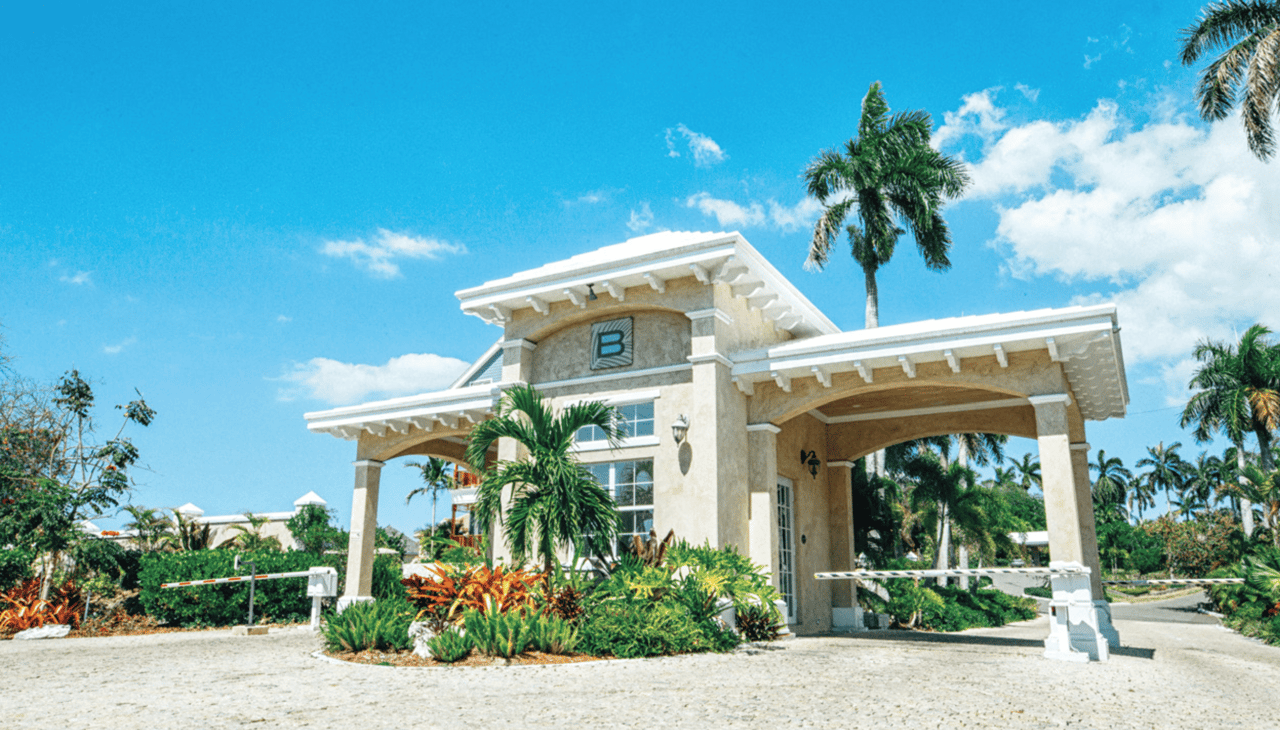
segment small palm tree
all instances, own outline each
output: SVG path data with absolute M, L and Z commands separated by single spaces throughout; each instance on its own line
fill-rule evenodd
M 1117 457 L 1106 457 L 1105 450 L 1099 449 L 1096 463 L 1089 463 L 1089 469 L 1097 474 L 1093 487 L 1094 502 L 1101 507 L 1123 513 L 1130 482 L 1134 479 L 1131 471 L 1123 466 L 1122 460 Z
M 431 522 L 436 522 L 436 506 L 440 495 L 448 493 L 455 485 L 455 472 L 453 466 L 446 460 L 435 457 L 428 457 L 427 462 L 408 462 L 405 466 L 419 469 L 424 486 L 412 490 L 406 497 L 406 506 L 416 495 L 425 494 L 430 496 L 432 501 Z
M 925 514 L 925 520 L 933 524 L 939 550 L 935 562 L 936 569 L 947 569 L 949 560 L 941 548 L 947 524 L 951 522 L 968 543 L 978 546 L 980 551 L 988 554 L 994 551 L 994 543 L 987 527 L 987 493 L 976 486 L 976 475 L 971 469 L 958 463 L 946 465 L 932 452 L 924 451 L 907 463 L 905 471 L 917 484 L 911 495 L 912 508 Z
M 162 543 L 166 549 L 179 552 L 186 551 L 204 550 L 210 547 L 212 541 L 210 524 L 200 522 L 194 517 L 189 518 L 184 514 L 175 509 L 173 513 L 173 532 L 162 537 Z
M 133 505 L 124 505 L 123 510 L 130 514 L 133 519 L 125 524 L 125 529 L 134 530 L 138 533 L 135 541 L 139 550 L 143 552 L 151 552 L 161 549 L 165 542 L 164 538 L 173 528 L 172 522 L 157 509 Z
M 1250 149 L 1258 159 L 1265 161 L 1275 153 L 1275 140 L 1271 124 L 1271 113 L 1280 96 L 1280 3 L 1263 0 L 1224 0 L 1211 3 L 1204 8 L 1199 22 L 1184 29 L 1181 57 L 1183 65 L 1192 65 L 1205 55 L 1227 46 L 1226 50 L 1205 68 L 1196 90 L 1201 116 L 1207 121 L 1221 121 L 1227 117 L 1239 98 Z
M 1253 465 L 1247 465 L 1243 474 L 1245 479 L 1240 486 L 1250 499 L 1261 507 L 1263 512 L 1263 524 L 1270 530 L 1275 548 L 1280 548 L 1280 470 L 1264 471 Z
M 846 228 L 854 258 L 864 271 L 866 290 L 866 328 L 878 327 L 878 292 L 875 273 L 891 260 L 898 238 L 909 229 L 928 268 L 938 271 L 949 270 L 950 233 L 940 213 L 945 199 L 958 197 L 970 181 L 962 163 L 931 148 L 932 121 L 925 111 L 910 111 L 891 116 L 879 81 L 872 83 L 863 100 L 857 138 L 849 140 L 842 150 L 825 150 L 810 162 L 804 173 L 809 193 L 826 207 L 815 226 L 805 267 L 820 270 L 827 262 L 829 254 L 847 219 L 857 219 Z
M 247 552 L 262 551 L 279 551 L 284 550 L 279 540 L 273 536 L 263 536 L 260 531 L 271 519 L 266 516 L 259 516 L 252 513 L 246 512 L 244 516 L 249 523 L 248 527 L 241 525 L 232 525 L 231 528 L 239 533 L 231 542 L 232 546 Z
M 1040 461 L 1031 454 L 1026 452 L 1020 461 L 1011 461 L 1012 466 L 1017 475 L 1017 482 L 1024 490 L 1029 492 L 1033 487 L 1042 488 L 1041 467 Z
M 540 557 L 549 576 L 557 549 L 572 546 L 574 550 L 595 555 L 610 555 L 620 525 L 614 498 L 570 452 L 578 429 L 596 425 L 606 436 L 608 442 L 616 447 L 620 438 L 617 410 L 598 402 L 585 402 L 568 406 L 557 415 L 533 386 L 518 386 L 505 392 L 493 417 L 478 424 L 472 429 L 465 456 L 477 473 L 483 473 L 473 513 L 481 525 L 491 525 L 500 519 L 514 561 L 523 562 L 532 552 Z M 499 438 L 512 439 L 527 451 L 527 456 L 517 461 L 500 461 L 485 468 L 488 450 Z M 505 516 L 502 508 L 503 492 L 512 488 Z
M 1142 478 L 1148 481 L 1154 491 L 1164 489 L 1168 506 L 1167 514 L 1172 514 L 1173 509 L 1172 492 L 1181 490 L 1186 479 L 1187 465 L 1177 452 L 1181 446 L 1181 442 L 1175 442 L 1166 448 L 1162 441 L 1156 447 L 1147 447 L 1148 456 L 1136 462 L 1136 466 L 1149 468 Z

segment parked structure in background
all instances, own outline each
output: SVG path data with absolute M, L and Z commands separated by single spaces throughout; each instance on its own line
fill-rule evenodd
M 188 520 L 201 525 L 207 525 L 211 528 L 208 548 L 221 547 L 239 537 L 243 530 L 254 530 L 247 514 L 205 516 L 202 509 L 190 502 L 175 509 Z M 264 512 L 252 512 L 253 517 L 266 520 L 255 531 L 264 538 L 275 538 L 284 549 L 291 550 L 300 548 L 285 523 L 307 505 L 327 506 L 327 502 L 312 490 L 293 501 L 294 509 L 290 511 Z M 132 548 L 137 532 L 132 530 L 103 530 L 88 520 L 81 524 L 86 533 L 115 541 L 123 547 Z
M 1037 439 L 1053 559 L 1087 565 L 1097 621 L 1111 623 L 1102 595 L 1088 469 L 1084 422 L 1124 416 L 1128 395 L 1115 306 L 1103 305 L 941 319 L 842 332 L 738 233 L 667 232 L 641 237 L 457 292 L 464 312 L 502 328 L 502 337 L 447 390 L 306 414 L 308 429 L 355 442 L 355 479 L 345 602 L 369 600 L 380 471 L 390 459 L 423 454 L 461 462 L 470 426 L 490 417 L 505 388 L 532 383 L 559 409 L 574 401 L 597 400 L 618 407 L 625 439 L 617 450 L 590 427 L 577 434 L 579 459 L 614 493 L 622 517 L 621 544 L 652 529 L 716 547 L 731 545 L 769 569 L 786 602 L 787 623 L 799 634 L 856 626 L 860 614 L 849 582 L 817 581 L 816 572 L 851 570 L 855 564 L 851 475 L 856 459 L 913 438 L 979 431 Z M 515 460 L 516 446 L 501 440 L 490 458 Z M 497 558 L 505 557 L 505 539 L 494 534 L 490 544 Z

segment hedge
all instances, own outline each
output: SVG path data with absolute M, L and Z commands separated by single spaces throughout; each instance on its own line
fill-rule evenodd
M 314 566 L 331 566 L 339 569 L 339 591 L 341 595 L 344 576 L 342 556 L 318 555 L 297 551 L 281 552 L 267 551 L 245 554 L 227 550 L 205 550 L 170 553 L 155 552 L 142 555 L 140 576 L 141 600 L 147 614 L 162 624 L 188 627 L 197 626 L 223 626 L 241 624 L 247 619 L 249 586 L 247 582 L 165 589 L 159 587 L 164 583 L 222 577 L 248 573 L 247 568 L 234 569 L 234 560 L 238 553 L 242 562 L 253 559 L 257 573 L 305 571 Z M 254 604 L 255 622 L 301 622 L 309 619 L 312 600 L 305 595 L 306 578 L 291 578 L 256 582 Z M 400 563 L 394 556 L 381 556 L 375 561 L 373 588 L 374 598 L 403 595 L 404 587 L 399 583 Z

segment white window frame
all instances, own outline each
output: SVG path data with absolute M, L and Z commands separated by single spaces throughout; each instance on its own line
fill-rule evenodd
M 657 401 L 662 393 L 655 390 L 616 395 L 600 398 L 584 398 L 566 402 L 562 407 L 593 400 L 597 400 L 610 407 L 619 407 L 650 402 L 654 403 L 654 433 L 650 435 L 637 436 L 621 439 L 619 448 L 653 447 L 660 445 L 659 426 L 657 418 Z M 575 442 L 570 451 L 576 453 L 606 450 L 612 448 L 607 439 L 583 442 Z
M 778 474 L 776 481 L 778 492 L 785 486 L 787 498 L 785 506 L 782 499 L 777 499 L 777 528 L 781 528 L 782 517 L 785 509 L 786 532 L 778 529 L 778 589 L 783 596 L 787 607 L 785 620 L 789 624 L 796 623 L 798 611 L 798 547 L 795 529 L 795 482 Z M 784 553 L 789 553 L 790 559 L 789 567 L 784 560 Z M 787 580 L 790 584 L 790 593 L 785 590 Z
M 620 459 L 615 461 L 599 462 L 583 465 L 590 469 L 605 466 L 609 467 L 609 482 L 600 484 L 612 495 L 616 495 L 618 479 L 618 465 L 625 463 L 631 463 L 645 461 L 651 462 L 649 468 L 651 492 L 656 498 L 656 480 L 654 460 L 652 457 L 644 458 Z M 618 513 L 647 511 L 654 515 L 655 507 L 652 500 L 649 504 L 637 505 L 618 506 Z M 637 532 L 633 530 L 622 534 L 647 536 L 648 532 Z M 616 541 L 612 546 L 611 557 L 618 558 Z

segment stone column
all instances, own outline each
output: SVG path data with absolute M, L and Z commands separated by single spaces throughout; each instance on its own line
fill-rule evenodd
M 1030 396 L 1035 413 L 1051 559 L 1050 567 L 1093 567 L 1097 565 L 1096 537 L 1090 544 L 1085 533 L 1092 535 L 1091 501 L 1088 511 L 1082 510 L 1079 483 L 1083 479 L 1085 499 L 1089 500 L 1087 471 L 1078 479 L 1071 446 L 1067 408 L 1071 398 L 1066 394 Z M 1100 625 L 1104 619 L 1110 629 L 1109 612 L 1098 609 L 1092 587 L 1094 575 L 1053 577 L 1053 598 L 1050 603 L 1050 634 L 1046 641 L 1046 657 L 1070 661 L 1107 660 L 1107 645 L 1113 643 L 1114 629 L 1109 633 Z M 1085 557 L 1091 546 L 1092 558 Z M 1085 521 L 1091 524 L 1086 532 Z
M 385 462 L 369 459 L 354 461 L 355 475 L 345 591 L 338 603 L 339 611 L 354 602 L 373 600 L 371 592 L 377 521 L 377 508 L 381 469 Z
M 774 587 L 778 587 L 777 573 L 778 567 L 777 538 L 777 435 L 782 429 L 770 423 L 747 425 L 749 473 L 749 513 L 748 522 L 749 542 L 748 555 L 751 561 L 766 568 L 770 573 Z
M 847 461 L 830 461 L 826 463 L 830 470 L 828 474 L 828 505 L 830 540 L 829 571 L 850 571 L 856 569 L 855 518 L 852 507 L 852 469 L 856 463 Z M 832 626 L 836 629 L 863 629 L 855 582 L 843 581 L 832 581 Z
M 1094 514 L 1088 462 L 1088 453 L 1091 446 L 1086 442 L 1075 442 L 1070 445 L 1075 480 L 1077 507 L 1081 520 L 1081 541 L 1084 559 L 1081 563 L 1090 568 L 1090 586 L 1093 602 L 1098 612 L 1098 623 L 1099 629 L 1112 647 L 1120 647 L 1119 635 L 1111 621 L 1110 604 L 1106 602 L 1101 573 L 1101 566 L 1096 533 L 1096 519 Z

